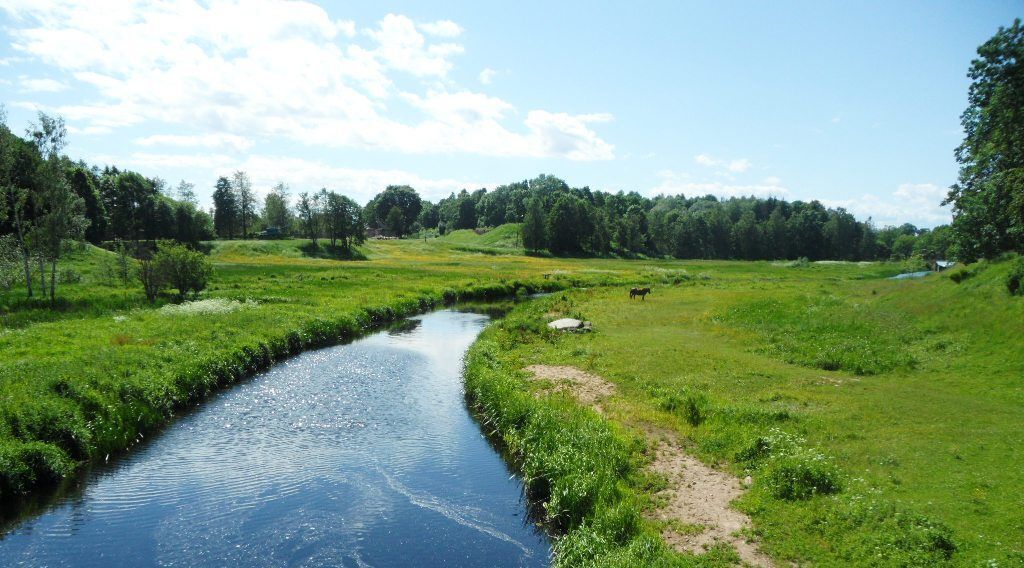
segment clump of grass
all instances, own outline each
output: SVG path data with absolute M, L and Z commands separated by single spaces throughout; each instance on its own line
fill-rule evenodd
M 711 412 L 710 404 L 706 395 L 701 392 L 685 388 L 672 392 L 666 392 L 660 389 L 655 392 L 655 402 L 660 409 L 680 416 L 690 425 L 695 427 L 701 425 L 709 416 Z
M 894 501 L 881 497 L 876 489 L 863 488 L 837 497 L 830 505 L 817 529 L 831 540 L 841 543 L 839 554 L 849 561 L 860 561 L 866 558 L 884 559 L 885 565 L 931 567 L 947 564 L 959 548 L 949 527 L 926 516 L 903 509 Z
M 808 447 L 803 439 L 785 432 L 777 428 L 772 428 L 767 435 L 758 437 L 746 448 L 738 454 L 737 458 L 759 466 L 762 482 L 774 498 L 788 500 L 800 500 L 822 495 L 837 493 L 842 489 L 842 476 L 839 469 L 831 459 L 816 450 Z

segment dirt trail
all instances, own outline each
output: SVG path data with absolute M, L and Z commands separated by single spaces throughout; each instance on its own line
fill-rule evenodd
M 685 453 L 674 433 L 651 426 L 643 428 L 651 442 L 657 444 L 654 461 L 650 465 L 651 470 L 664 476 L 668 482 L 668 487 L 657 495 L 664 498 L 664 504 L 651 513 L 654 519 L 673 522 L 662 532 L 663 539 L 674 549 L 698 554 L 717 543 L 722 542 L 731 546 L 745 563 L 760 567 L 773 567 L 771 560 L 758 549 L 757 544 L 742 536 L 741 532 L 752 527 L 749 517 L 728 505 L 744 492 L 739 480 L 727 473 L 716 470 Z M 601 378 L 570 366 L 533 365 L 525 368 L 537 379 L 555 382 L 554 391 L 567 391 L 583 404 L 603 413 L 600 402 L 615 393 L 615 385 Z

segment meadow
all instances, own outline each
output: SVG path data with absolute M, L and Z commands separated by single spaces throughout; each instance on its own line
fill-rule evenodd
M 467 359 L 467 395 L 488 430 L 499 436 L 547 509 L 549 525 L 561 535 L 558 561 L 566 565 L 728 564 L 736 557 L 721 546 L 700 557 L 669 553 L 657 537 L 658 525 L 644 518 L 659 480 L 643 471 L 651 453 L 639 432 L 645 423 L 677 432 L 699 459 L 756 481 L 737 506 L 753 517 L 757 541 L 777 560 L 824 565 L 978 565 L 990 560 L 1002 566 L 1024 561 L 1020 424 L 1024 423 L 1024 303 L 1005 289 L 1011 262 L 976 265 L 958 282 L 942 274 L 908 282 L 885 279 L 902 269 L 894 264 L 582 259 L 524 256 L 508 227 L 480 236 L 470 230 L 431 240 L 371 241 L 359 249 L 358 260 L 337 260 L 309 249 L 307 240 L 211 242 L 215 279 L 199 301 L 175 305 L 168 296 L 150 307 L 135 282 L 124 288 L 101 269 L 112 253 L 89 246 L 73 253 L 71 265 L 81 282 L 65 284 L 57 309 L 24 300 L 18 287 L 0 298 L 0 498 L 9 499 L 64 480 L 80 465 L 124 450 L 203 397 L 301 350 L 351 338 L 379 325 L 448 302 L 556 291 L 555 295 L 522 304 L 483 335 Z M 533 363 L 571 365 L 596 374 L 617 385 L 601 416 L 563 395 L 539 396 L 521 369 Z M 595 323 L 591 334 L 553 334 L 543 324 L 556 315 L 578 316 Z M 628 300 L 631 285 L 650 285 L 655 290 L 644 302 Z

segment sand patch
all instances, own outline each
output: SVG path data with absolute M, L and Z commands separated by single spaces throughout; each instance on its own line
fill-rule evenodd
M 769 557 L 760 552 L 756 545 L 739 532 L 752 527 L 749 517 L 730 507 L 730 503 L 741 495 L 743 491 L 740 481 L 728 473 L 716 470 L 685 453 L 673 436 L 668 435 L 668 439 L 660 441 L 649 469 L 666 477 L 669 486 L 658 495 L 666 499 L 665 505 L 652 512 L 655 519 L 674 522 L 662 532 L 663 539 L 674 549 L 698 554 L 720 542 L 730 545 L 744 562 L 754 566 L 769 567 L 773 565 Z
M 557 384 L 553 390 L 557 392 L 568 392 L 582 404 L 600 410 L 598 403 L 602 400 L 614 394 L 615 386 L 611 383 L 599 377 L 570 366 L 531 365 L 524 369 L 532 373 L 535 379 L 549 380 Z

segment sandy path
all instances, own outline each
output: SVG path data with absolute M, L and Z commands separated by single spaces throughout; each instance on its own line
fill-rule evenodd
M 674 433 L 652 427 L 644 429 L 651 442 L 657 444 L 655 458 L 649 468 L 667 479 L 669 486 L 658 495 L 664 498 L 664 505 L 652 512 L 653 519 L 673 522 L 661 533 L 666 542 L 676 550 L 700 554 L 710 547 L 721 542 L 731 546 L 745 563 L 766 568 L 773 565 L 770 559 L 759 550 L 756 543 L 747 540 L 740 532 L 752 526 L 748 516 L 730 507 L 730 503 L 742 494 L 743 489 L 738 479 L 729 474 L 712 468 L 685 453 Z M 525 368 L 538 380 L 548 380 L 555 383 L 554 391 L 568 391 L 581 403 L 603 413 L 600 403 L 615 392 L 615 386 L 606 380 L 570 366 L 533 365 Z

